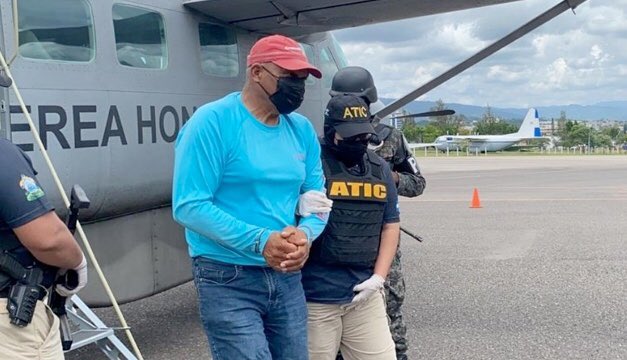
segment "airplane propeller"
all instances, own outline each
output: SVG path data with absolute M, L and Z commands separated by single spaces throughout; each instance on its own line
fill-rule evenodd
M 455 114 L 455 111 L 451 109 L 447 109 L 445 110 L 431 111 L 419 113 L 405 115 L 395 116 L 392 118 L 399 119 L 408 118 L 423 117 L 427 117 L 446 116 Z

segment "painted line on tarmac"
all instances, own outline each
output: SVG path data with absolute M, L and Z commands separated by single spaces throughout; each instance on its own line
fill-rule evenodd
M 515 186 L 517 185 L 509 186 L 503 186 L 496 184 L 494 185 L 482 185 L 481 188 L 487 188 L 491 190 L 485 190 L 493 193 L 497 193 L 503 190 L 549 190 L 552 192 L 567 192 L 569 191 L 574 192 L 574 190 L 594 192 L 601 193 L 605 193 L 609 191 L 627 192 L 627 186 L 622 185 L 608 186 Z M 450 192 L 450 190 L 467 191 L 472 191 L 472 188 L 467 185 L 444 185 L 438 184 L 433 186 L 435 189 L 437 185 L 437 191 L 430 191 L 441 193 L 446 191 Z
M 508 190 L 506 189 L 518 190 L 516 189 L 529 190 L 539 190 L 562 191 L 574 191 L 572 190 L 581 191 L 588 191 L 600 193 L 607 193 L 608 191 L 619 192 L 623 192 L 627 191 L 627 187 L 623 186 L 583 186 L 569 187 L 571 186 L 563 187 L 525 187 L 509 186 L 504 187 L 500 187 L 499 189 Z
M 583 201 L 611 201 L 616 202 L 627 201 L 627 198 L 536 198 L 508 199 L 490 199 L 482 198 L 480 202 L 531 202 L 554 201 L 570 202 Z M 465 199 L 415 199 L 399 198 L 399 202 L 468 202 L 471 200 Z
M 483 185 L 480 187 L 496 188 L 496 190 L 510 189 L 519 190 L 547 190 L 560 191 L 583 190 L 606 190 L 627 191 L 627 187 L 621 185 L 611 186 L 543 186 L 504 186 L 496 184 L 491 186 L 489 185 L 487 186 Z M 438 190 L 445 189 L 468 189 L 469 187 L 465 185 L 464 186 L 456 185 L 441 185 L 440 184 L 432 186 L 437 188 Z
M 456 171 L 433 173 L 424 173 L 428 179 L 436 178 L 441 181 L 463 179 L 471 179 L 482 178 L 497 177 L 502 178 L 509 175 L 518 177 L 520 175 L 511 171 L 512 170 L 519 170 L 524 172 L 524 176 L 542 174 L 549 174 L 569 172 L 580 172 L 580 169 L 547 170 L 545 171 L 524 171 L 527 169 L 514 168 L 510 169 L 487 169 L 469 170 L 459 171 L 462 172 L 469 172 L 476 171 L 476 174 L 459 176 L 446 176 L 445 173 L 453 173 Z M 437 177 L 442 174 L 441 178 Z M 485 173 L 487 172 L 493 172 L 491 173 Z

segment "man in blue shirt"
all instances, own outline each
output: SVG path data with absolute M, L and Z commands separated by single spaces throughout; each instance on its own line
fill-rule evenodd
M 370 136 L 376 132 L 371 124 L 368 106 L 363 99 L 354 95 L 338 95 L 330 99 L 325 113 L 324 136 L 322 143 L 322 161 L 327 184 L 327 196 L 334 201 L 326 229 L 312 246 L 310 257 L 302 272 L 303 282 L 308 308 L 309 355 L 311 360 L 334 360 L 339 348 L 346 360 L 396 360 L 395 349 L 388 325 L 383 295 L 383 287 L 397 248 L 400 226 L 396 188 L 388 164 L 372 151 L 367 149 Z
M 173 213 L 175 220 L 185 227 L 200 305 L 201 316 L 214 359 L 284 359 L 307 360 L 306 307 L 300 271 L 308 256 L 310 244 L 324 230 L 328 214 L 316 213 L 300 217 L 295 216 L 299 195 L 311 191 L 324 191 L 324 179 L 320 159 L 320 148 L 313 125 L 304 117 L 294 112 L 303 100 L 307 75 L 321 77 L 321 72 L 309 63 L 298 43 L 284 36 L 274 35 L 259 40 L 252 48 L 247 60 L 247 80 L 241 93 L 233 93 L 198 109 L 182 129 L 176 142 L 173 184 Z

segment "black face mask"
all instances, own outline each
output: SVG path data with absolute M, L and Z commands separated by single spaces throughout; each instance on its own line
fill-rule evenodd
M 305 79 L 297 77 L 290 76 L 288 77 L 279 77 L 277 83 L 277 91 L 269 97 L 270 101 L 275 105 L 280 114 L 288 114 L 300 107 L 304 99 L 305 89 Z
M 338 140 L 337 145 L 333 144 L 331 147 L 335 155 L 341 161 L 347 166 L 350 167 L 354 166 L 358 164 L 362 161 L 363 157 L 367 150 L 368 144 L 368 140 L 363 140 L 357 141 L 350 139 L 346 139 L 344 140 Z

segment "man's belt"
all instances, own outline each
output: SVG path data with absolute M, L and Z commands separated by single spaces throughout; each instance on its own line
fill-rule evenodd
M 1 290 L 0 291 L 0 299 L 5 299 L 9 297 L 10 293 L 11 286 L 7 286 L 7 287 Z M 40 289 L 39 293 L 38 300 L 43 300 L 46 296 L 48 292 L 43 290 L 44 289 Z

